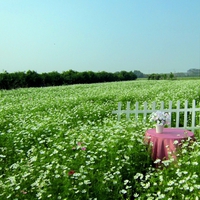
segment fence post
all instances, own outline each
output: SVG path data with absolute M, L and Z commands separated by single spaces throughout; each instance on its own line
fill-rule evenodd
M 138 117 L 139 103 L 140 102 L 136 102 L 135 107 L 135 119 L 137 122 Z
M 168 112 L 172 113 L 172 101 L 169 101 L 169 107 Z M 171 127 L 172 119 L 171 114 L 170 116 L 170 122 L 169 127 Z
M 156 110 L 156 104 L 155 100 L 152 104 L 152 112 L 155 112 Z
M 185 108 L 184 113 L 184 128 L 187 128 L 187 118 L 188 110 L 187 112 L 188 106 L 188 102 L 189 101 L 185 100 L 185 106 L 184 110 Z
M 179 126 L 180 110 L 180 100 L 177 101 L 177 105 L 176 118 L 176 128 L 180 127 Z
M 164 110 L 164 102 L 162 100 L 161 103 L 160 110 Z
M 126 115 L 126 119 L 129 119 L 130 117 L 130 102 L 127 102 Z
M 119 102 L 118 105 L 118 110 L 114 113 L 116 113 L 118 117 L 118 121 L 120 121 L 121 117 L 121 102 Z
M 143 117 L 144 123 L 146 122 L 147 112 L 147 102 L 144 102 L 144 113 Z
M 194 133 L 195 121 L 195 115 L 196 109 L 195 108 L 196 104 L 195 106 L 196 103 L 195 100 L 193 100 L 192 105 L 192 130 Z

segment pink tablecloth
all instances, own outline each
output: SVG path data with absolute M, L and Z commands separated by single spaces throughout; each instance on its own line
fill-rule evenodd
M 154 129 L 150 129 L 146 131 L 145 138 L 146 141 L 151 142 L 153 143 L 152 152 L 152 156 L 153 160 L 159 159 L 161 160 L 169 159 L 168 152 L 171 152 L 172 156 L 174 155 L 175 157 L 175 152 L 177 147 L 181 142 L 181 140 L 186 139 L 189 137 L 194 138 L 194 133 L 190 131 L 182 129 L 176 128 L 164 128 L 163 133 L 156 133 L 156 130 Z

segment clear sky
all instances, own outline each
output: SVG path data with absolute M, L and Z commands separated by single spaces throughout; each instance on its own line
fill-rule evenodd
M 154 73 L 185 72 L 191 68 L 200 68 L 200 0 L 0 0 L 0 72 L 6 71 L 11 72 L 33 70 L 39 73 L 46 72 L 56 71 L 60 72 L 67 71 L 71 69 L 79 72 L 84 71 L 92 71 L 96 72 L 100 71 L 113 72 L 124 70 L 129 71 L 139 70 L 144 73 Z

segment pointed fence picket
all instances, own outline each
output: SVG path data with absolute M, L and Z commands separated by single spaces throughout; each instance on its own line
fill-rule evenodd
M 135 120 L 137 120 L 140 113 L 141 114 L 143 115 L 143 121 L 146 122 L 147 116 L 148 114 L 157 111 L 155 110 L 160 110 L 164 112 L 176 113 L 176 120 L 175 118 L 176 126 L 174 127 L 178 128 L 182 128 L 187 129 L 193 131 L 200 128 L 200 124 L 196 124 L 195 122 L 197 116 L 199 120 L 200 118 L 200 108 L 196 108 L 196 102 L 194 99 L 192 102 L 192 107 L 190 108 L 188 108 L 188 102 L 186 99 L 184 103 L 184 108 L 182 108 L 180 107 L 181 103 L 179 99 L 176 104 L 176 108 L 173 108 L 173 104 L 172 101 L 169 101 L 168 109 L 167 107 L 166 109 L 163 100 L 160 105 L 160 108 L 157 108 L 156 102 L 153 102 L 152 105 L 151 109 L 148 108 L 148 106 L 147 102 L 144 102 L 143 105 L 143 109 L 140 109 L 139 104 L 139 102 L 136 102 L 135 105 L 135 109 L 133 110 L 131 110 L 130 106 L 130 102 L 127 102 L 126 110 L 122 110 L 122 104 L 120 101 L 118 104 L 118 109 L 113 111 L 112 110 L 112 114 L 117 114 L 118 120 L 120 120 L 122 114 L 126 114 L 126 118 L 129 119 L 130 119 L 130 115 L 133 114 L 135 115 Z M 180 113 L 183 113 L 184 117 L 184 120 L 183 127 L 181 127 L 179 126 L 180 120 Z M 188 125 L 188 118 L 189 114 L 191 117 L 191 122 L 189 126 Z M 171 126 L 171 122 L 169 126 L 170 128 Z M 198 112 L 198 115 L 195 114 Z

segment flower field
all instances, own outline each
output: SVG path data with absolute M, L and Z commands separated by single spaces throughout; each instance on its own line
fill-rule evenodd
M 0 199 L 23 200 L 47 199 L 56 200 L 107 200 L 140 199 L 144 200 L 163 199 L 179 199 L 198 200 L 200 195 L 200 148 L 199 131 L 195 131 L 196 141 L 186 140 L 178 152 L 176 163 L 171 159 L 163 162 L 161 168 L 154 168 L 155 164 L 151 159 L 150 153 L 151 147 L 144 143 L 144 134 L 147 129 L 153 126 L 150 122 L 145 124 L 141 121 L 127 120 L 123 116 L 121 121 L 117 122 L 117 116 L 112 114 L 112 111 L 117 109 L 118 101 L 125 105 L 128 100 L 134 104 L 137 100 L 141 105 L 145 100 L 149 103 L 163 101 L 167 103 L 170 99 L 174 102 L 181 100 L 182 104 L 187 99 L 190 106 L 194 98 L 196 102 L 196 106 L 200 108 L 200 80 L 152 81 L 140 80 L 134 81 L 75 85 L 55 87 L 18 89 L 0 92 Z

